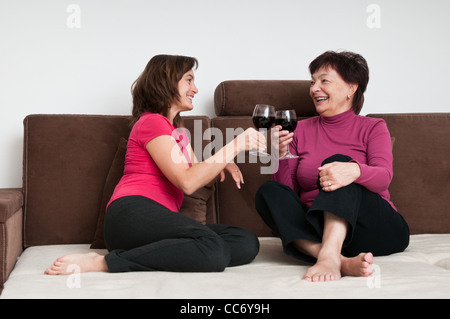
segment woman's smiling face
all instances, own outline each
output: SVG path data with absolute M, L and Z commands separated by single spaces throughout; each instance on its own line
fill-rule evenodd
M 345 82 L 339 74 L 332 67 L 322 67 L 312 75 L 310 91 L 310 95 L 314 102 L 317 111 L 321 116 L 325 116 L 327 117 L 336 115 L 349 110 L 352 106 L 353 95 L 357 89 L 357 85 L 355 84 Z
M 180 111 L 187 111 L 193 109 L 193 103 L 192 101 L 194 97 L 198 92 L 198 90 L 195 84 L 195 79 L 193 70 L 189 70 L 191 71 L 186 72 L 178 83 L 178 89 L 180 97 L 180 104 L 179 102 Z

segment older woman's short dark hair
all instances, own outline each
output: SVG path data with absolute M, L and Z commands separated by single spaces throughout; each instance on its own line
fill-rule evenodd
M 364 101 L 364 95 L 369 79 L 369 69 L 366 60 L 360 55 L 356 53 L 345 51 L 341 52 L 327 51 L 319 56 L 310 63 L 309 68 L 311 74 L 313 74 L 322 67 L 334 69 L 343 79 L 347 83 L 357 84 L 358 87 L 354 95 L 352 107 L 355 114 L 359 114 L 362 108 Z

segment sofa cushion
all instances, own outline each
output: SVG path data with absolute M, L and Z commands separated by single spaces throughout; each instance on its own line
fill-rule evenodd
M 202 188 L 190 196 L 186 196 L 180 209 L 180 213 L 186 213 L 188 206 L 190 209 L 191 218 L 192 217 L 200 221 L 204 218 L 200 217 L 205 209 L 204 205 L 206 204 L 206 217 L 205 224 L 213 224 L 217 223 L 216 199 L 213 195 L 215 191 L 215 185 Z M 188 133 L 192 147 L 198 160 L 203 162 L 206 158 L 204 151 L 211 142 L 212 137 L 211 134 L 211 121 L 209 117 L 205 116 L 183 116 L 183 124 Z
M 180 212 L 178 213 L 185 215 L 194 219 L 203 224 L 207 224 L 207 204 L 213 193 L 214 186 L 206 186 L 199 189 L 190 195 L 184 195 L 183 203 L 180 208 Z
M 309 94 L 310 81 L 306 80 L 232 80 L 222 82 L 217 86 L 214 95 L 215 112 L 217 117 L 212 119 L 213 128 L 218 128 L 222 133 L 222 145 L 231 140 L 234 136 L 227 136 L 227 132 L 236 129 L 245 129 L 253 126 L 252 115 L 255 105 L 260 103 L 273 105 L 276 110 L 289 109 L 294 109 L 299 119 L 318 115 L 313 102 Z M 255 157 L 246 152 L 238 156 L 235 161 L 242 171 L 245 183 L 240 190 L 236 189 L 235 184 L 228 180 L 217 185 L 217 211 L 219 223 L 235 225 L 250 229 L 259 236 L 272 236 L 273 232 L 265 224 L 255 209 L 254 198 L 256 192 L 263 183 L 271 179 L 269 172 L 270 163 Z
M 128 137 L 130 129 L 130 120 L 128 116 L 92 115 L 56 115 L 29 115 L 24 120 L 24 154 L 23 177 L 24 207 L 24 247 L 49 244 L 92 243 L 97 223 L 98 211 L 106 177 L 117 149 L 118 142 L 121 137 Z
M 124 167 L 125 157 L 127 146 L 127 139 L 122 137 L 120 140 L 119 145 L 105 181 L 102 195 L 100 208 L 98 214 L 98 218 L 96 230 L 94 237 L 94 240 L 91 245 L 91 249 L 100 249 L 105 248 L 104 239 L 103 229 L 104 223 L 104 218 L 106 210 L 106 206 L 108 203 L 116 186 L 123 174 Z
M 251 116 L 255 105 L 261 103 L 273 105 L 277 110 L 286 109 L 295 109 L 298 117 L 308 117 L 318 115 L 313 102 L 309 94 L 310 81 L 306 80 L 233 80 L 231 81 L 224 81 L 217 86 L 214 93 L 214 98 L 215 112 L 217 116 Z
M 75 274 L 67 276 L 47 276 L 42 271 L 57 258 L 70 253 L 89 253 L 89 245 L 59 245 L 32 247 L 23 253 L 5 286 L 1 299 L 45 298 L 50 299 L 106 299 L 145 298 L 158 300 L 165 299 L 180 299 L 180 303 L 188 304 L 184 299 L 262 299 L 264 304 L 270 303 L 270 316 L 284 318 L 282 313 L 278 316 L 273 315 L 280 307 L 272 301 L 263 299 L 292 299 L 291 307 L 298 307 L 299 299 L 326 299 L 333 298 L 364 299 L 406 299 L 448 299 L 450 288 L 450 271 L 445 268 L 446 260 L 450 259 L 450 234 L 411 235 L 410 245 L 405 252 L 386 256 L 374 257 L 374 274 L 369 277 L 345 277 L 337 281 L 322 283 L 313 283 L 300 279 L 311 265 L 297 260 L 283 253 L 281 239 L 272 237 L 260 238 L 261 250 L 252 263 L 237 267 L 228 267 L 225 272 L 216 273 L 140 272 Z M 166 314 L 167 318 L 183 318 L 177 306 L 173 316 Z M 194 315 L 190 318 L 201 318 L 206 316 Z M 96 250 L 101 254 L 106 254 L 106 250 Z M 261 318 L 256 314 L 247 318 Z M 220 313 L 213 317 L 222 317 Z
M 21 189 L 0 189 L 0 223 L 5 223 L 8 219 L 11 216 L 15 213 L 20 209 L 22 209 L 23 201 L 23 195 Z
M 450 207 L 450 130 L 450 113 L 406 113 L 404 114 L 369 114 L 368 117 L 384 118 L 392 137 L 395 137 L 395 147 L 393 147 L 394 163 L 394 175 L 389 189 L 392 201 L 409 225 L 412 234 L 425 233 L 450 233 L 450 213 L 448 207 Z
M 7 279 L 23 249 L 22 243 L 23 215 L 22 205 L 23 203 L 22 189 L 0 189 L 0 259 L 0 294 L 3 287 L 3 284 Z
M 243 175 L 244 182 L 239 190 L 232 179 L 228 178 L 222 183 L 218 183 L 216 187 L 218 220 L 218 223 L 234 225 L 246 228 L 254 232 L 259 236 L 273 236 L 273 233 L 264 222 L 255 209 L 255 194 L 261 185 L 272 178 L 270 164 L 270 162 L 265 162 L 266 158 L 259 158 L 254 156 L 250 156 L 248 152 L 238 154 L 234 161 L 239 167 Z M 235 135 L 253 125 L 251 117 L 247 116 L 235 116 L 231 117 L 220 117 L 212 119 L 212 123 L 213 127 L 217 128 L 222 132 L 222 136 L 216 136 L 214 141 L 218 145 L 224 145 L 228 141 L 233 139 Z M 217 141 L 219 137 L 223 138 L 222 142 Z M 238 130 L 233 130 L 233 128 L 238 128 Z

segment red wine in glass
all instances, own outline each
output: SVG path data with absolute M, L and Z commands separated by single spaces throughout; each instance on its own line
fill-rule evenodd
M 295 129 L 297 125 L 297 120 L 295 119 L 291 119 L 287 120 L 287 119 L 278 118 L 275 123 L 277 124 L 275 125 L 280 125 L 282 128 L 282 130 L 286 130 L 290 132 L 293 132 Z
M 263 129 L 268 130 L 275 122 L 275 109 L 273 106 L 264 104 L 257 104 L 254 109 L 252 118 L 254 126 L 258 129 Z M 250 154 L 258 156 L 271 156 L 265 152 L 259 151 L 250 151 Z
M 295 110 L 283 110 L 281 111 L 277 111 L 276 114 L 276 125 L 281 125 L 282 129 L 280 130 L 286 130 L 290 132 L 294 131 L 297 125 L 297 118 Z M 288 146 L 287 152 L 284 156 L 279 159 L 281 159 L 298 158 L 299 157 L 292 154 L 291 154 Z
M 275 117 L 257 116 L 253 116 L 253 118 L 252 118 L 254 126 L 259 129 L 262 128 L 263 128 L 267 129 L 271 127 L 275 121 Z

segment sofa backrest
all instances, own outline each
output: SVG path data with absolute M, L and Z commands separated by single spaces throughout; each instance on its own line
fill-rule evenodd
M 23 172 L 24 214 L 24 247 L 39 245 L 92 243 L 97 228 L 99 213 L 104 207 L 112 192 L 111 184 L 107 192 L 106 182 L 122 137 L 127 138 L 131 129 L 129 116 L 89 115 L 29 115 L 24 120 L 24 149 Z M 184 117 L 186 128 L 193 130 L 194 119 L 201 122 L 199 126 L 205 131 L 210 125 L 209 117 Z M 207 203 L 207 222 L 212 223 L 216 221 L 214 198 Z M 208 139 L 201 141 L 206 145 Z
M 55 244 L 92 243 L 98 223 L 98 217 L 107 196 L 105 183 L 122 137 L 127 138 L 131 129 L 129 117 L 125 116 L 95 115 L 28 115 L 24 121 L 24 149 L 23 172 L 24 212 L 24 246 Z M 432 114 L 373 114 L 367 116 L 380 117 L 385 120 L 394 140 L 394 178 L 390 188 L 391 198 L 396 206 L 409 223 L 412 233 L 450 233 L 450 113 Z M 223 145 L 241 131 L 253 125 L 251 118 L 254 105 L 258 103 L 272 104 L 278 109 L 294 108 L 299 118 L 317 115 L 309 93 L 309 81 L 226 81 L 219 84 L 214 95 L 216 115 L 213 119 L 203 116 L 184 116 L 185 127 L 191 132 L 191 140 L 194 150 L 200 150 L 199 159 L 207 144 Z M 235 161 L 244 174 L 245 183 L 239 191 L 229 176 L 224 182 L 216 184 L 215 193 L 207 202 L 207 223 L 223 223 L 242 226 L 252 230 L 259 236 L 273 236 L 272 232 L 264 223 L 255 210 L 254 197 L 257 190 L 264 182 L 271 179 L 271 162 L 263 158 L 255 158 L 247 153 L 237 157 Z M 219 132 L 211 137 L 204 133 L 210 128 L 213 134 Z M 197 145 L 201 139 L 202 146 Z
M 308 117 L 317 115 L 313 102 L 309 95 L 310 80 L 240 80 L 238 81 L 227 81 L 220 83 L 216 89 L 214 98 L 215 104 L 216 117 L 212 119 L 212 126 L 224 133 L 224 144 L 226 139 L 230 140 L 234 137 L 226 134 L 226 130 L 239 129 L 243 130 L 253 126 L 252 119 L 252 113 L 255 105 L 259 103 L 268 104 L 274 106 L 276 110 L 289 109 L 295 109 L 298 117 Z M 245 183 L 239 191 L 230 178 L 222 183 L 218 183 L 216 192 L 217 198 L 216 203 L 217 205 L 218 223 L 230 224 L 245 227 L 253 231 L 259 236 L 274 236 L 272 232 L 265 224 L 256 211 L 254 202 L 256 192 L 261 185 L 272 178 L 271 174 L 272 170 L 271 165 L 277 164 L 264 158 L 251 157 L 247 151 L 244 156 L 237 157 L 235 161 L 243 173 Z
M 394 174 L 389 190 L 391 198 L 398 210 L 406 218 L 412 234 L 429 233 L 450 233 L 450 113 L 410 113 L 408 114 L 370 114 L 366 116 L 381 118 L 385 120 L 393 140 Z
M 295 109 L 298 117 L 308 117 L 317 115 L 312 99 L 310 97 L 309 90 L 311 81 L 307 80 L 233 80 L 221 82 L 216 88 L 214 94 L 214 105 L 216 116 L 220 117 L 235 116 L 251 116 L 255 105 L 259 103 L 272 105 L 280 110 L 285 109 Z
M 122 136 L 128 137 L 130 120 L 123 116 L 57 115 L 29 115 L 24 120 L 24 152 L 23 175 L 24 207 L 24 246 L 55 244 L 88 243 L 93 237 L 96 227 L 98 212 L 104 184 L 110 166 Z
M 391 198 L 397 208 L 407 221 L 412 234 L 425 233 L 450 233 L 450 113 L 428 114 L 372 114 L 367 116 L 383 118 L 386 122 L 394 141 L 393 147 L 394 159 L 394 176 L 390 188 Z M 215 109 L 217 117 L 212 119 L 212 125 L 222 130 L 241 127 L 246 128 L 252 126 L 251 116 L 254 105 L 258 103 L 272 104 L 278 109 L 295 108 L 298 118 L 317 116 L 313 102 L 309 95 L 310 81 L 243 81 L 227 81 L 220 84 L 215 91 Z M 230 180 L 217 186 L 217 203 L 218 221 L 246 227 L 254 231 L 260 236 L 268 236 L 272 234 L 257 213 L 254 206 L 254 197 L 259 186 L 272 177 L 267 174 L 261 174 L 261 168 L 269 165 L 260 162 L 252 163 L 248 155 L 238 164 L 244 175 L 245 185 L 238 191 Z

